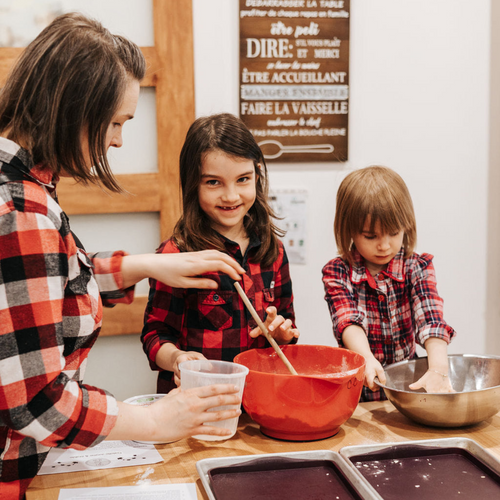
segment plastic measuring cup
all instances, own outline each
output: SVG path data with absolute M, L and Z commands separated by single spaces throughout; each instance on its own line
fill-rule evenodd
M 239 387 L 238 396 L 242 398 L 246 375 L 250 370 L 245 366 L 230 362 L 213 360 L 191 360 L 180 363 L 179 367 L 181 375 L 181 390 L 183 390 L 215 384 L 232 384 Z M 226 436 L 200 435 L 192 436 L 200 440 L 215 441 L 228 439 L 236 433 L 238 422 L 238 417 L 215 422 L 211 422 L 204 424 L 229 429 L 232 433 Z M 219 411 L 231 409 L 238 409 L 240 405 L 228 405 L 211 408 L 209 411 Z

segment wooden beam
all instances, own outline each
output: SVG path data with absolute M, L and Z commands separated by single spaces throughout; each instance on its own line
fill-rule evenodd
M 0 50 L 0 87 L 3 87 L 6 81 L 8 75 L 14 63 L 17 59 L 24 49 L 22 48 L 2 47 Z
M 136 296 L 132 304 L 118 304 L 112 308 L 103 308 L 103 324 L 100 335 L 105 336 L 139 334 L 142 332 L 145 308 L 146 308 L 148 296 Z
M 57 188 L 57 192 L 60 204 L 63 209 L 68 215 L 81 214 L 97 214 L 141 212 L 160 212 L 160 185 L 157 173 L 146 173 L 144 174 L 123 174 L 116 177 L 120 185 L 126 190 L 125 194 L 112 193 L 96 185 L 90 185 L 86 186 L 80 183 L 76 183 L 72 178 L 61 178 Z
M 161 194 L 160 225 L 161 240 L 169 237 L 180 214 L 180 203 L 178 160 L 186 133 L 195 116 L 193 47 L 192 0 L 153 0 L 154 18 L 154 37 L 158 60 L 159 70 L 157 74 L 157 122 L 158 144 L 158 162 L 159 181 L 163 187 Z
M 155 47 L 140 47 L 146 59 L 146 63 L 147 69 L 145 77 L 142 81 L 141 84 L 142 87 L 156 87 L 157 83 L 157 76 L 159 69 L 157 54 Z

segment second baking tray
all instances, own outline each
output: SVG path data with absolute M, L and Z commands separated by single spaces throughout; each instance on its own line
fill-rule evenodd
M 316 451 L 282 453 L 229 457 L 206 459 L 197 462 L 196 466 L 203 485 L 210 500 L 247 500 L 261 498 L 269 500 L 373 500 L 373 496 L 363 479 L 360 479 L 338 453 L 327 450 L 314 450 Z
M 341 456 L 349 462 L 359 479 L 368 482 L 374 498 L 378 500 L 420 500 L 479 499 L 500 498 L 500 462 L 492 455 L 474 441 L 466 438 L 448 438 L 397 443 L 388 443 L 376 445 L 343 447 L 340 451 Z

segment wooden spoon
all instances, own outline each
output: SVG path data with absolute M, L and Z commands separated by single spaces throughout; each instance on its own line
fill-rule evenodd
M 270 335 L 268 330 L 264 324 L 261 320 L 252 304 L 238 282 L 235 282 L 234 285 L 244 303 L 259 327 L 262 331 L 269 342 L 274 349 L 277 354 L 287 367 L 291 374 L 298 375 L 296 371 L 277 344 L 274 338 Z

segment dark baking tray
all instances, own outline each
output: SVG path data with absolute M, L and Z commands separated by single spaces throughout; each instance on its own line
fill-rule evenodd
M 500 465 L 496 459 L 472 440 L 459 438 L 444 439 L 387 444 L 383 446 L 367 447 L 357 446 L 342 449 L 340 453 L 372 487 L 382 500 L 418 500 L 479 499 L 500 498 Z
M 263 498 L 274 500 L 373 500 L 372 496 L 339 454 L 328 450 L 319 450 L 315 451 L 235 457 L 226 457 L 222 459 L 206 459 L 197 463 L 197 468 L 208 495 L 213 500 L 246 500 Z

